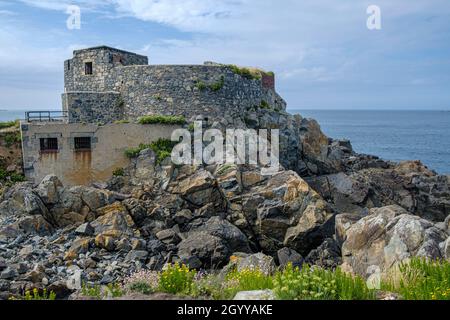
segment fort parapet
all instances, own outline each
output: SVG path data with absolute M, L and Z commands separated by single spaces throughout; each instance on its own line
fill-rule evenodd
M 103 46 L 75 51 L 73 58 L 65 62 L 65 91 L 62 98 L 64 111 L 68 112 L 70 122 L 76 122 L 109 123 L 118 120 L 134 120 L 141 116 L 150 114 L 183 115 L 188 118 L 200 116 L 211 117 L 222 117 L 225 110 L 230 113 L 239 113 L 244 109 L 267 104 L 277 110 L 285 110 L 285 101 L 276 93 L 274 74 L 256 71 L 259 76 L 243 75 L 236 72 L 236 68 L 220 64 L 208 63 L 201 65 L 148 65 L 147 57 Z

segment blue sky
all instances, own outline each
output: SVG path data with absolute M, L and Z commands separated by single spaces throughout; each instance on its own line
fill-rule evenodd
M 77 0 L 68 1 L 46 0 L 24 0 L 8 1 L 0 0 L 0 109 L 54 109 L 60 107 L 60 95 L 63 91 L 63 61 L 71 57 L 73 49 L 101 45 L 108 45 L 148 55 L 151 64 L 184 64 L 211 61 L 261 67 L 276 72 L 278 92 L 287 100 L 289 108 L 314 109 L 450 109 L 450 1 L 446 0 L 310 0 L 117 0 Z M 372 4 L 381 7 L 382 30 L 367 30 L 367 7 Z M 68 30 L 66 9 L 69 4 L 81 6 L 81 30 Z

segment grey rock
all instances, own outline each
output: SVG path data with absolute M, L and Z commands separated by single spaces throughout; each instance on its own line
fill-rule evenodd
M 125 261 L 129 262 L 134 261 L 141 261 L 145 262 L 145 259 L 146 261 L 148 255 L 147 251 L 137 250 L 131 250 L 127 255 L 125 259 Z
M 0 274 L 0 279 L 4 279 L 9 280 L 13 279 L 18 276 L 18 274 L 16 270 L 10 267 L 5 268 Z
M 314 265 L 319 266 L 323 268 L 330 269 L 334 269 L 338 267 L 342 263 L 341 252 L 339 247 L 336 241 L 332 238 L 328 238 L 317 248 L 311 251 L 305 259 L 305 262 L 310 265 Z
M 240 271 L 247 269 L 256 269 L 262 272 L 267 275 L 271 274 L 275 271 L 276 267 L 275 263 L 273 258 L 262 253 L 256 253 L 243 258 L 237 261 L 237 270 Z
M 175 230 L 171 229 L 165 229 L 156 233 L 156 237 L 162 242 L 166 244 L 178 244 L 181 240 L 180 236 L 179 236 Z
M 79 235 L 90 236 L 94 235 L 95 231 L 95 230 L 91 225 L 90 223 L 85 223 L 81 225 L 75 230 L 75 233 Z
M 286 247 L 279 250 L 278 250 L 277 254 L 279 265 L 282 267 L 284 267 L 290 263 L 295 267 L 301 267 L 304 261 L 303 257 L 297 252 L 294 250 Z
M 178 246 L 178 255 L 182 261 L 201 261 L 202 267 L 209 268 L 213 267 L 216 268 L 228 263 L 228 259 L 231 255 L 231 252 L 223 240 L 204 231 L 196 232 L 189 235 L 186 239 L 182 240 Z
M 234 300 L 239 300 L 243 301 L 250 300 L 275 300 L 276 298 L 274 292 L 271 290 L 256 290 L 252 291 L 241 291 L 237 293 L 233 299 Z

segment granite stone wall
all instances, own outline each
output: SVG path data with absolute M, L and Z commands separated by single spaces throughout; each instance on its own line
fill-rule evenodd
M 63 110 L 67 111 L 68 123 L 90 123 L 103 124 L 112 123 L 119 120 L 124 119 L 124 104 L 120 93 L 114 92 L 67 92 L 62 95 L 63 106 Z
M 117 49 L 106 47 L 97 47 L 83 50 L 74 51 L 74 55 L 72 59 L 65 61 L 64 66 L 64 70 L 65 92 L 84 91 L 111 91 L 108 85 L 110 77 L 115 77 L 114 69 L 121 66 L 138 65 L 147 65 L 149 61 L 147 57 Z M 85 63 L 92 62 L 93 71 L 92 74 L 85 74 Z
M 134 120 L 144 115 L 154 114 L 175 115 L 184 115 L 189 119 L 201 116 L 205 118 L 220 118 L 226 113 L 231 115 L 240 113 L 248 108 L 267 107 L 276 110 L 285 110 L 286 105 L 283 99 L 276 93 L 274 75 L 262 74 L 261 79 L 251 79 L 233 72 L 232 68 L 223 65 L 210 63 L 203 65 L 149 65 L 146 57 L 106 47 L 98 47 L 74 52 L 74 58 L 65 62 L 65 88 L 66 92 L 63 96 L 63 105 L 65 110 L 69 111 L 70 121 L 103 122 L 109 123 L 121 117 L 127 120 Z M 93 62 L 93 75 L 85 75 L 85 62 Z
M 192 65 L 188 66 L 166 65 L 156 66 L 135 66 L 116 68 L 115 83 L 111 83 L 112 88 L 121 93 L 125 104 L 125 116 L 131 119 L 148 114 L 162 114 L 171 115 L 182 114 L 189 118 L 198 116 L 213 117 L 220 117 L 225 111 L 238 113 L 244 109 L 255 106 L 260 106 L 263 100 L 272 105 L 283 108 L 277 99 L 267 91 L 270 90 L 263 87 L 261 79 L 248 79 L 234 73 L 227 67 L 217 66 Z

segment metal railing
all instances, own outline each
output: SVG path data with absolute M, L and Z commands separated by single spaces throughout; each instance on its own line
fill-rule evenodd
M 29 112 L 25 112 L 25 120 L 28 122 L 38 121 L 39 122 L 63 122 L 67 120 L 68 116 L 68 112 L 66 111 L 27 111 Z

